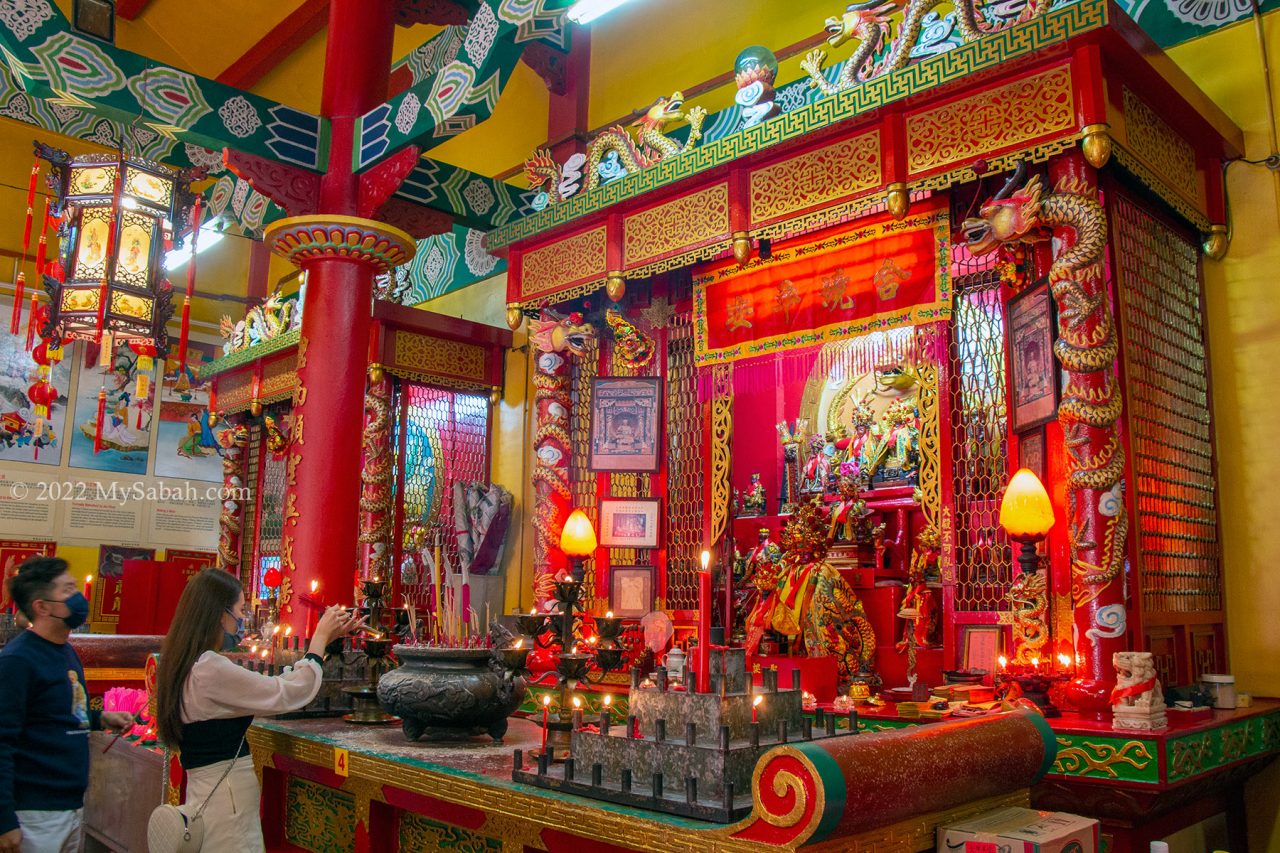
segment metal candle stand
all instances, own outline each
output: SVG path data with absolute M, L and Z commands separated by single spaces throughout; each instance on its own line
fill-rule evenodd
M 599 684 L 608 673 L 621 667 L 624 655 L 618 641 L 622 628 L 621 618 L 596 617 L 594 621 L 599 636 L 594 646 L 581 640 L 577 630 L 578 620 L 576 613 L 583 610 L 581 570 L 576 560 L 573 579 L 558 581 L 553 585 L 557 609 L 555 613 L 522 615 L 517 618 L 518 630 L 528 638 L 531 644 L 543 648 L 558 645 L 561 650 L 556 666 L 556 683 L 560 693 L 558 719 L 547 719 L 547 750 L 554 762 L 564 759 L 570 753 L 570 734 L 575 728 L 569 693 L 580 683 Z M 538 758 L 542 750 L 533 750 L 530 757 Z M 550 632 L 555 636 L 545 641 L 543 635 Z M 580 651 L 584 646 L 592 651 Z
M 344 688 L 342 692 L 351 697 L 352 711 L 342 718 L 349 723 L 368 725 L 399 722 L 399 718 L 386 713 L 380 705 L 377 694 L 378 683 L 382 676 L 395 667 L 389 651 L 396 640 L 381 634 L 377 637 L 363 639 L 363 647 L 366 657 L 367 683 L 356 687 Z M 387 587 L 386 582 L 378 580 L 363 580 L 362 584 L 364 595 L 363 609 L 367 611 L 369 625 L 375 630 L 383 632 L 382 624 L 384 603 Z
M 512 779 L 516 781 L 576 795 L 720 823 L 730 823 L 748 816 L 752 807 L 752 775 L 758 760 L 769 750 L 799 737 L 808 740 L 851 735 L 857 732 L 856 713 L 849 713 L 849 729 L 837 732 L 835 714 L 824 715 L 821 726 L 806 725 L 798 674 L 793 672 L 793 689 L 779 690 L 776 670 L 763 673 L 763 685 L 753 692 L 745 668 L 745 649 L 723 649 L 711 658 L 711 690 L 704 692 L 668 690 L 664 670 L 659 666 L 652 688 L 639 688 L 638 671 L 633 669 L 629 716 L 624 726 L 609 726 L 608 709 L 601 713 L 598 732 L 573 727 L 569 733 L 570 749 L 563 764 L 553 765 L 543 757 L 527 770 L 523 751 L 515 750 Z M 758 693 L 765 698 L 752 709 Z

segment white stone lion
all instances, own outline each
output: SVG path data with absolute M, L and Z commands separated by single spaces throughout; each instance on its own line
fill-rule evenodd
M 1117 685 L 1112 695 L 1113 727 L 1117 729 L 1142 730 L 1162 729 L 1167 725 L 1166 706 L 1164 701 L 1162 687 L 1156 673 L 1152 652 L 1115 652 L 1112 660 L 1117 676 Z

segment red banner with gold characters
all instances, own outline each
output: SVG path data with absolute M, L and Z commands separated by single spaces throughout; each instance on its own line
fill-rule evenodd
M 56 548 L 56 543 L 49 541 L 21 540 L 0 540 L 0 571 L 3 577 L 2 589 L 0 589 L 0 609 L 7 609 L 10 604 L 8 585 L 9 578 L 16 574 L 19 565 L 29 557 L 37 555 L 44 556 L 54 556 Z
M 911 214 L 899 222 L 887 214 L 774 244 L 769 260 L 754 259 L 743 269 L 731 258 L 694 268 L 696 363 L 707 365 L 826 343 L 872 332 L 948 319 L 951 315 L 950 226 L 945 197 L 915 204 Z

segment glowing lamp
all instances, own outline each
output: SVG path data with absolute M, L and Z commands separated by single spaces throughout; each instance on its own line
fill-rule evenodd
M 580 583 L 584 577 L 583 560 L 594 553 L 598 545 L 597 537 L 589 517 L 580 509 L 575 509 L 565 522 L 560 539 L 560 547 L 564 554 L 571 558 L 573 580 Z
M 273 589 L 278 588 L 282 582 L 282 574 L 279 568 L 272 566 L 263 573 L 262 581 L 265 587 Z
M 52 164 L 51 184 L 58 198 L 52 213 L 63 216 L 68 235 L 62 244 L 61 273 L 44 276 L 44 286 L 50 297 L 50 317 L 41 333 L 45 338 L 56 332 L 63 336 L 100 341 L 107 331 L 115 342 L 153 345 L 160 356 L 168 354 L 169 342 L 165 326 L 173 311 L 171 287 L 165 276 L 162 259 L 176 224 L 180 231 L 189 201 L 187 187 L 178 172 L 152 161 L 120 154 L 95 154 L 73 157 L 57 149 L 38 144 L 38 154 Z
M 1039 560 L 1036 550 L 1036 543 L 1043 539 L 1055 523 L 1052 506 L 1045 488 L 1035 474 L 1028 469 L 1022 468 L 1015 473 L 1006 489 L 1000 508 L 999 522 L 1010 538 L 1021 545 L 1017 559 L 1023 574 L 1039 570 Z

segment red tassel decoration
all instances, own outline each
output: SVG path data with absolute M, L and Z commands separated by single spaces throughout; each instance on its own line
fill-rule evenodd
M 34 345 L 36 329 L 37 325 L 40 321 L 37 315 L 39 306 L 37 293 L 32 293 L 31 298 L 30 307 L 28 313 L 26 336 L 26 350 L 31 351 Z
M 190 315 L 190 303 L 194 293 L 197 263 L 198 237 L 201 228 L 202 208 L 202 197 L 197 196 L 193 207 L 191 244 L 192 252 L 188 267 L 186 293 L 184 301 L 180 328 L 179 351 L 179 375 L 185 373 L 187 365 L 187 357 Z
M 29 247 L 32 230 L 33 214 L 37 184 L 40 166 L 38 157 L 33 163 L 31 170 L 27 198 L 27 208 L 23 239 L 24 259 Z
M 16 277 L 14 301 L 11 314 L 9 331 L 11 335 L 18 335 L 20 327 L 21 315 L 25 292 L 25 271 L 19 270 Z
M 38 240 L 36 254 L 36 270 L 37 278 L 43 276 L 45 269 L 48 239 L 47 239 L 50 199 L 46 196 L 44 202 L 44 214 L 41 219 L 42 225 L 41 231 Z
M 102 446 L 102 440 L 103 428 L 106 411 L 106 394 L 105 385 L 100 388 L 98 396 L 97 407 L 97 420 L 94 441 L 94 454 L 100 453 Z

